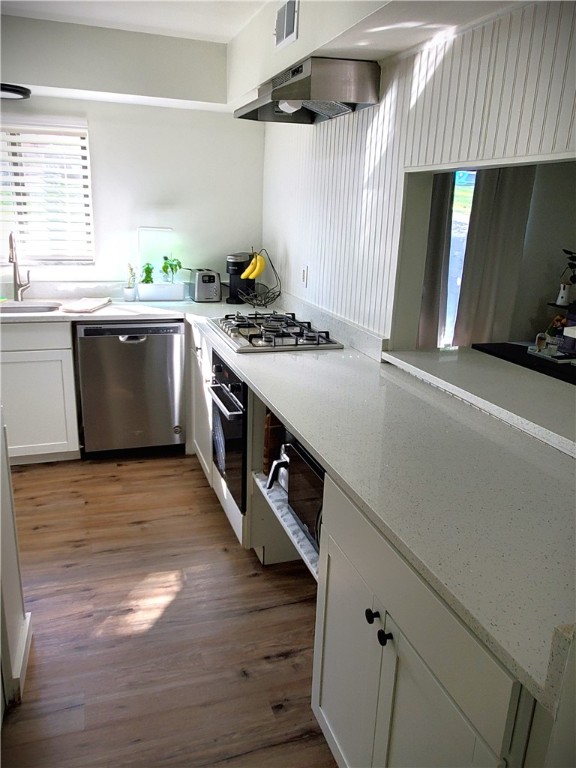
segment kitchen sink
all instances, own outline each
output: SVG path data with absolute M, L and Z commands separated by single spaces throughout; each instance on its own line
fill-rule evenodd
M 17 314 L 44 313 L 56 311 L 60 308 L 61 304 L 57 302 L 23 302 L 8 301 L 0 303 L 0 314 Z

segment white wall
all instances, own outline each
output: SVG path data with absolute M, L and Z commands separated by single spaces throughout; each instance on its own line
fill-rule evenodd
M 228 101 L 234 102 L 258 87 L 267 80 L 310 55 L 316 50 L 386 4 L 383 0 L 356 0 L 345 2 L 341 0 L 300 0 L 297 40 L 284 47 L 275 47 L 275 37 L 276 15 L 282 2 L 268 2 L 228 45 Z
M 95 266 L 73 267 L 32 267 L 32 282 L 37 285 L 39 280 L 112 281 L 125 279 L 127 262 L 137 263 L 137 227 L 172 227 L 179 246 L 175 253 L 185 266 L 214 268 L 224 273 L 226 254 L 261 246 L 263 126 L 233 119 L 231 115 L 196 111 L 33 97 L 29 101 L 17 103 L 19 112 L 26 115 L 79 116 L 88 120 L 92 166 L 93 200 L 97 259 Z M 0 246 L 3 263 L 7 258 L 4 237 Z M 37 288 L 26 296 L 39 295 Z
M 226 102 L 226 72 L 227 52 L 224 44 L 82 25 L 6 16 L 2 16 L 1 31 L 2 38 L 1 59 L 3 81 L 27 85 L 37 94 L 39 87 L 110 93 L 150 98 L 161 98 L 222 104 Z
M 562 248 L 576 251 L 576 162 L 542 164 L 537 168 L 527 229 L 517 299 L 511 329 L 511 340 L 533 340 L 537 332 L 544 331 L 557 310 L 548 306 L 548 302 L 554 302 L 558 294 L 561 274 L 568 262 Z M 576 299 L 576 287 L 571 287 L 571 298 Z M 567 281 L 569 272 L 562 278 Z
M 477 28 L 388 63 L 383 70 L 383 98 L 378 106 L 316 126 L 266 125 L 263 240 L 280 270 L 285 291 L 385 337 L 390 335 L 405 172 L 436 168 L 502 164 L 574 157 L 575 143 L 573 110 L 576 73 L 574 42 L 575 3 L 526 4 Z M 307 288 L 300 281 L 300 266 L 309 265 Z

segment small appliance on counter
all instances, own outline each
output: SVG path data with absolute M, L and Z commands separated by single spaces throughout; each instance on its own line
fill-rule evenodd
M 196 302 L 217 302 L 221 301 L 222 295 L 220 273 L 207 269 L 192 269 L 190 283 L 190 298 Z
M 256 281 L 249 279 L 242 279 L 241 276 L 252 260 L 252 254 L 247 252 L 241 252 L 228 255 L 226 259 L 226 271 L 230 275 L 229 282 L 229 296 L 225 301 L 230 304 L 245 304 L 239 293 L 253 293 Z

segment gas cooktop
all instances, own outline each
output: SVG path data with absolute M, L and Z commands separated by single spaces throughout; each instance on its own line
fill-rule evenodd
M 342 349 L 343 345 L 331 338 L 329 332 L 316 330 L 310 322 L 298 320 L 294 313 L 262 312 L 256 311 L 248 314 L 238 312 L 209 320 L 211 325 L 235 351 L 240 353 Z

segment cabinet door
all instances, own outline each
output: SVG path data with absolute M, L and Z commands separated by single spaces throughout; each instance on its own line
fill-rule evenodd
M 5 352 L 1 355 L 2 378 L 2 400 L 9 444 L 9 457 L 55 454 L 79 450 L 72 354 L 71 350 L 39 350 L 37 351 Z
M 382 650 L 382 664 L 381 685 L 375 734 L 373 766 L 393 768 L 474 768 L 499 766 L 500 761 L 479 737 L 450 697 L 402 634 L 391 618 L 387 614 L 385 630 L 393 635 Z M 391 698 L 389 688 L 392 680 L 394 690 Z
M 204 340 L 199 345 L 194 348 L 191 355 L 192 375 L 192 441 L 196 454 L 208 480 L 212 485 L 212 449 L 211 426 L 211 401 L 206 387 L 211 382 L 211 372 L 210 351 Z
M 373 606 L 372 593 L 355 569 L 332 539 L 327 535 L 323 538 L 320 570 L 323 574 L 321 592 L 319 596 L 314 661 L 313 708 L 330 745 L 341 765 L 363 768 L 371 765 L 380 669 L 381 649 L 376 640 L 376 630 L 366 622 L 365 610 Z

